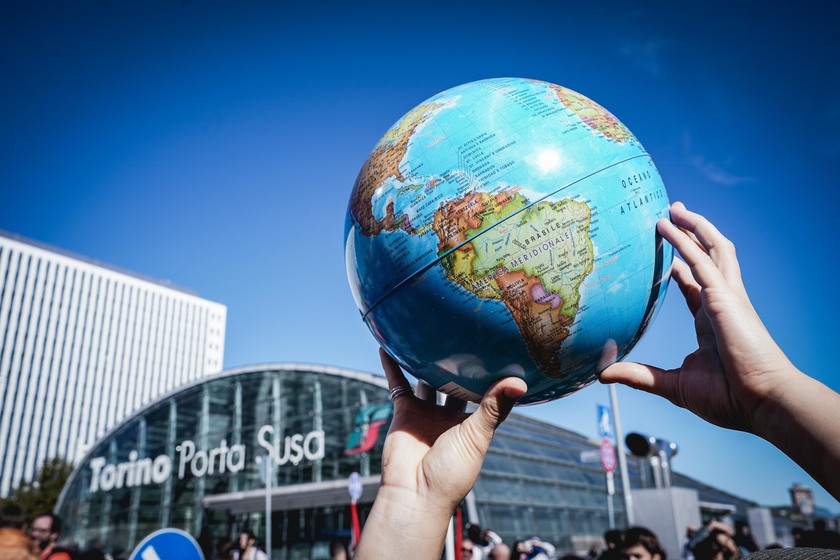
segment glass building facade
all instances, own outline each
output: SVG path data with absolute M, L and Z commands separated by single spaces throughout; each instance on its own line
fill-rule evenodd
M 179 528 L 195 536 L 210 559 L 218 543 L 236 538 L 240 530 L 252 530 L 263 544 L 266 540 L 266 503 L 270 504 L 272 556 L 275 560 L 327 558 L 331 540 L 349 541 L 352 527 L 347 478 L 358 472 L 362 488 L 358 511 L 363 524 L 378 489 L 382 446 L 392 414 L 384 377 L 332 367 L 296 364 L 274 364 L 229 370 L 171 393 L 127 419 L 96 444 L 74 470 L 60 498 L 58 512 L 65 521 L 63 538 L 86 547 L 100 542 L 106 549 L 130 551 L 145 537 L 161 527 Z M 498 430 L 474 489 L 461 506 L 462 520 L 493 529 L 508 543 L 535 535 L 556 545 L 558 552 L 584 552 L 610 528 L 627 526 L 620 473 L 615 473 L 615 495 L 608 496 L 605 474 L 596 454 L 601 442 L 515 413 Z M 675 473 L 675 484 L 697 490 L 701 504 L 742 519 L 753 504 Z M 645 460 L 627 459 L 631 488 L 646 486 Z M 266 471 L 271 488 L 267 495 L 265 481 Z
M 272 519 L 272 543 L 279 554 L 295 551 L 307 558 L 313 546 L 349 536 L 349 498 L 345 481 L 355 471 L 367 480 L 380 472 L 381 449 L 391 410 L 385 378 L 320 366 L 279 365 L 232 370 L 172 393 L 128 419 L 95 445 L 74 471 L 63 492 L 57 511 L 65 521 L 63 537 L 85 547 L 100 542 L 107 548 L 129 550 L 157 528 L 177 527 L 195 536 L 204 547 L 236 535 L 241 529 L 253 530 L 265 542 L 265 492 L 260 471 L 266 455 L 272 455 L 272 486 L 281 498 Z M 226 497 L 221 506 L 206 505 L 206 499 Z M 283 488 L 297 488 L 301 492 L 282 494 Z M 318 496 L 321 501 L 307 501 L 307 494 Z M 300 506 L 292 509 L 281 501 L 294 502 Z
M 583 462 L 581 457 L 598 449 L 598 443 L 575 433 L 513 413 L 497 431 L 474 490 L 478 521 L 482 526 L 491 528 L 509 543 L 535 535 L 555 545 L 559 551 L 586 550 L 591 543 L 599 542 L 603 533 L 610 527 L 610 506 L 606 488 L 606 476 L 599 461 Z M 620 475 L 615 472 L 616 493 L 612 498 L 614 526 L 627 526 Z

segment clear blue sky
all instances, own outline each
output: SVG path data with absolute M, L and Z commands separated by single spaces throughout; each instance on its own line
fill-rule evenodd
M 767 326 L 798 366 L 837 390 L 840 382 L 834 367 L 840 311 L 835 293 L 840 149 L 840 49 L 830 5 L 817 2 L 473 2 L 183 2 L 4 2 L 0 11 L 0 228 L 185 287 L 229 307 L 225 367 L 272 361 L 302 361 L 379 372 L 375 343 L 354 306 L 344 271 L 342 238 L 347 200 L 359 168 L 377 139 L 408 109 L 441 90 L 476 79 L 505 76 L 537 78 L 566 86 L 597 100 L 622 120 L 652 154 L 672 199 L 708 215 L 737 245 L 749 291 Z M 788 502 L 787 487 L 798 481 L 814 488 L 818 504 L 840 512 L 840 505 L 781 453 L 755 437 L 715 428 L 657 398 L 619 388 L 623 427 L 677 441 L 676 470 L 770 506 Z M 630 357 L 672 367 L 694 348 L 691 320 L 674 288 L 652 329 Z M 568 398 L 519 411 L 596 437 L 596 403 L 608 403 L 607 388 L 595 384 Z

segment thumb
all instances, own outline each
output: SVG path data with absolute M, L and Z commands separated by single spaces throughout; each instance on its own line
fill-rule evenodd
M 675 403 L 677 402 L 679 376 L 675 375 L 675 371 L 668 371 L 649 365 L 632 362 L 617 362 L 606 369 L 599 375 L 599 381 L 604 384 L 618 383 L 629 387 L 663 397 Z
M 497 382 L 488 389 L 475 412 L 469 417 L 468 422 L 490 439 L 496 429 L 508 416 L 516 402 L 527 390 L 527 386 L 524 380 L 516 377 L 508 377 Z

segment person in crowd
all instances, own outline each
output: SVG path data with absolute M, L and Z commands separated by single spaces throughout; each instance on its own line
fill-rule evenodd
M 536 537 L 525 540 L 516 542 L 513 548 L 515 556 L 517 560 L 549 560 L 554 557 L 555 547 L 550 543 L 543 541 Z
M 616 529 L 610 529 L 605 532 L 603 536 L 606 547 L 599 557 L 599 560 L 619 560 L 621 557 L 621 547 L 623 536 L 621 531 Z
M 691 548 L 691 543 L 693 538 L 696 533 L 697 529 L 692 525 L 687 525 L 686 532 L 682 542 L 681 551 L 681 560 L 695 560 L 693 552 Z
M 742 554 L 749 554 L 758 551 L 759 547 L 752 535 L 749 525 L 743 522 L 736 522 L 735 527 L 735 534 L 734 539 Z
M 482 533 L 482 539 L 483 543 L 482 548 L 483 557 L 488 558 L 491 551 L 503 542 L 501 537 L 495 532 L 488 528 L 485 528 Z
M 21 508 L 11 503 L 0 501 L 0 560 L 36 560 L 37 556 L 34 544 L 25 531 L 25 514 Z
M 511 550 L 509 546 L 503 543 L 498 543 L 490 549 L 487 554 L 487 560 L 511 560 Z
M 267 556 L 265 552 L 258 547 L 256 543 L 256 537 L 251 531 L 241 531 L 239 538 L 239 549 L 233 552 L 232 556 L 233 560 L 267 560 Z
M 216 541 L 212 558 L 209 560 L 231 560 L 232 556 L 232 551 L 234 544 L 232 541 L 226 538 L 222 538 Z
M 466 535 L 465 539 L 470 541 L 472 550 L 471 552 L 471 556 L 463 556 L 468 560 L 483 560 L 485 553 L 485 549 L 489 546 L 489 542 L 484 537 L 482 529 L 479 524 L 471 523 L 466 524 Z
M 602 383 L 619 383 L 658 395 L 718 426 L 750 432 L 766 439 L 793 459 L 834 496 L 840 500 L 840 477 L 835 476 L 840 460 L 840 395 L 798 370 L 773 340 L 753 308 L 742 281 L 734 246 L 706 219 L 677 202 L 671 206 L 671 220 L 662 219 L 656 224 L 659 232 L 683 258 L 674 260 L 671 275 L 683 294 L 695 320 L 698 349 L 687 356 L 680 367 L 669 371 L 650 365 L 620 362 L 609 366 L 600 376 Z M 397 363 L 381 349 L 380 354 L 394 403 L 394 417 L 384 445 L 380 488 L 359 543 L 356 560 L 380 558 L 382 550 L 402 549 L 401 560 L 440 558 L 450 517 L 474 484 L 495 431 L 527 389 L 524 380 L 510 376 L 492 384 L 473 413 L 465 413 L 465 401 L 452 397 L 437 406 L 434 389 L 420 382 L 415 395 Z
M 840 534 L 827 528 L 825 520 L 821 519 L 815 519 L 813 523 L 813 529 L 804 532 L 801 546 L 817 548 L 840 550 Z
M 493 547 L 502 542 L 501 537 L 496 533 L 488 528 L 483 529 L 479 524 L 474 523 L 470 523 L 466 525 L 467 533 L 467 537 L 473 542 L 473 551 L 472 560 L 482 560 L 486 558 L 489 552 Z
M 468 537 L 462 539 L 460 548 L 461 556 L 460 556 L 462 560 L 472 560 L 476 558 L 475 554 L 479 554 L 478 558 L 481 558 L 480 553 L 477 548 L 473 540 Z
M 20 530 L 25 530 L 26 526 L 26 518 L 25 513 L 20 507 L 15 504 L 3 501 L 0 501 L 0 528 L 12 528 Z
M 794 543 L 794 547 L 800 547 L 804 546 L 802 541 L 805 531 L 802 527 L 796 527 L 791 528 L 791 535 L 793 539 Z
M 330 560 L 349 560 L 350 557 L 347 545 L 341 540 L 336 539 L 330 542 Z
M 692 548 L 696 560 L 736 560 L 742 557 L 741 551 L 728 527 L 721 523 L 717 522 L 713 522 L 706 527 L 706 531 L 698 531 L 698 535 L 695 536 L 695 543 Z M 705 535 L 701 539 L 697 540 L 697 536 Z
M 39 560 L 71 560 L 71 555 L 69 551 L 58 546 L 57 542 L 59 538 L 62 524 L 60 517 L 51 512 L 46 512 L 36 517 L 29 528 L 29 532 L 30 536 L 35 543 L 39 551 Z
M 31 540 L 24 532 L 19 529 L 11 527 L 0 527 L 0 560 L 37 560 L 38 557 Z
M 621 546 L 621 558 L 624 560 L 667 560 L 667 554 L 661 546 L 657 537 L 652 531 L 644 527 L 637 526 L 628 528 L 624 531 Z

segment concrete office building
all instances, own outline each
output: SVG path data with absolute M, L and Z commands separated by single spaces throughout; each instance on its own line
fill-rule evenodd
M 7 496 L 18 481 L 30 479 L 46 458 L 62 457 L 75 462 L 90 445 L 134 411 L 172 389 L 222 369 L 226 319 L 226 307 L 186 292 L 8 234 L 0 234 L 0 497 Z
M 62 492 L 58 512 L 65 520 L 63 538 L 86 547 L 99 541 L 108 549 L 132 550 L 146 535 L 165 527 L 183 529 L 197 538 L 209 558 L 218 542 L 235 538 L 242 529 L 254 530 L 262 544 L 267 541 L 266 490 L 260 475 L 260 463 L 270 454 L 273 464 L 270 495 L 272 559 L 327 559 L 330 541 L 350 539 L 351 514 L 348 477 L 357 472 L 362 482 L 358 510 L 363 524 L 379 486 L 382 445 L 393 411 L 384 377 L 335 367 L 300 364 L 269 364 L 231 369 L 174 391 L 131 416 L 98 442 L 77 466 Z M 611 526 L 627 526 L 621 476 L 617 471 L 613 500 L 608 498 L 604 471 L 599 461 L 586 458 L 599 450 L 600 441 L 513 412 L 497 432 L 473 491 L 461 506 L 461 520 L 492 528 L 507 542 L 536 535 L 556 545 L 558 551 L 584 553 Z M 693 498 L 699 521 L 722 515 L 746 521 L 756 504 L 673 472 L 674 485 Z M 629 480 L 634 494 L 647 486 L 647 459 L 628 459 Z

